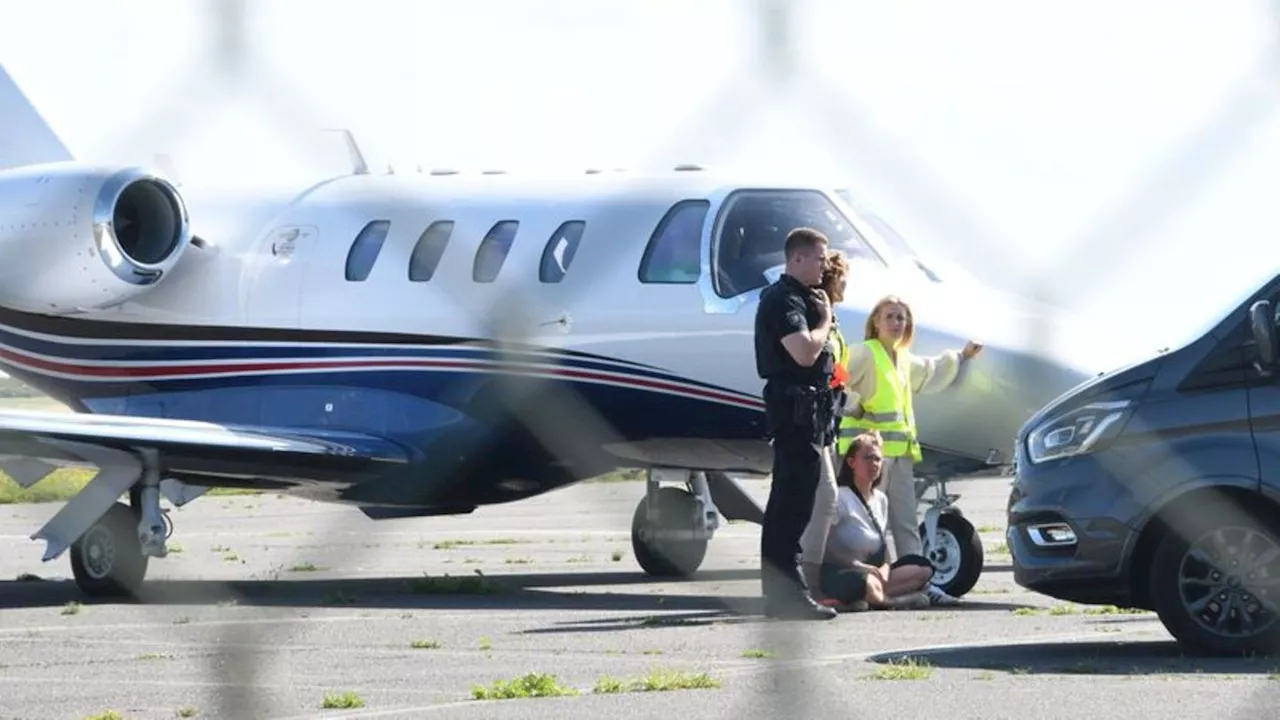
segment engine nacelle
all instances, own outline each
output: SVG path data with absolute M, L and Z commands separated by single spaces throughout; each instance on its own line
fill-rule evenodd
M 58 163 L 17 168 L 0 173 L 0 305 L 29 311 L 55 314 L 98 309 L 122 303 L 157 285 L 176 264 L 192 240 L 186 204 L 173 184 L 142 168 L 103 168 L 74 163 Z

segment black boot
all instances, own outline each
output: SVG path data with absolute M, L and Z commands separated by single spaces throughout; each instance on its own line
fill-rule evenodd
M 785 595 L 775 595 L 767 597 L 765 603 L 765 615 L 771 618 L 787 620 L 827 620 L 835 618 L 838 614 L 835 609 L 818 604 L 804 590 L 796 593 L 789 593 Z
M 837 614 L 836 610 L 819 604 L 812 599 L 797 565 L 790 566 L 791 573 L 783 573 L 773 568 L 766 562 L 762 568 L 762 586 L 765 598 L 764 614 L 771 618 L 795 620 L 825 620 L 835 618 Z

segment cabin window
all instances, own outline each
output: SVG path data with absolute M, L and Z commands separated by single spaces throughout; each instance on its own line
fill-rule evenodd
M 346 263 L 345 276 L 348 281 L 360 282 L 366 280 L 379 254 L 389 230 L 390 221 L 384 220 L 370 221 L 360 232 L 350 247 Z
M 843 251 L 852 262 L 870 261 L 884 268 L 883 261 L 857 232 L 839 209 L 823 193 L 812 190 L 748 190 L 734 192 L 727 198 L 713 251 L 715 290 L 722 297 L 732 297 L 770 284 L 768 270 L 785 266 L 784 248 L 786 236 L 797 227 L 812 227 L 826 234 L 830 241 L 830 249 Z
M 487 283 L 494 281 L 503 265 L 511 246 L 518 227 L 518 221 L 509 220 L 496 223 L 481 242 L 476 255 L 473 267 L 473 281 Z
M 564 223 L 553 233 L 543 251 L 539 273 L 540 282 L 555 283 L 561 280 L 571 263 L 585 228 L 585 221 L 569 221 Z
M 408 271 L 409 280 L 415 282 L 430 281 L 440 261 L 454 226 L 454 221 L 435 221 L 424 230 L 417 242 L 411 254 Z
M 701 245 L 700 239 L 709 208 L 709 202 L 702 200 L 683 200 L 674 205 L 663 217 L 654 231 L 642 257 L 638 272 L 639 280 L 644 283 L 681 284 L 696 283 L 700 274 L 699 252 Z

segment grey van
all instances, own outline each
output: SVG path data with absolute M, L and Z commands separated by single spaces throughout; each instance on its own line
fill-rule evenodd
M 1183 347 L 1087 380 L 1042 408 L 1023 425 L 1016 438 L 1014 483 L 1008 503 L 1006 540 L 1012 554 L 1014 578 L 1020 586 L 1061 600 L 1155 610 L 1167 630 L 1189 651 L 1208 654 L 1273 652 L 1280 648 L 1280 347 L 1278 340 L 1279 275 L 1266 282 Z

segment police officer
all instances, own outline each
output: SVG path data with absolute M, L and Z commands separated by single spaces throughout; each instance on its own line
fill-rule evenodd
M 766 616 L 794 619 L 831 619 L 837 612 L 814 601 L 799 570 L 800 538 L 812 514 L 824 448 L 835 440 L 835 394 L 830 388 L 834 367 L 833 351 L 828 337 L 832 324 L 832 310 L 824 293 L 816 288 L 821 282 L 828 241 L 822 233 L 809 227 L 792 230 L 785 241 L 786 270 L 779 280 L 762 291 L 755 320 L 755 350 L 758 375 L 766 380 L 763 395 L 774 454 L 771 488 L 764 515 L 761 540 L 761 574 Z

